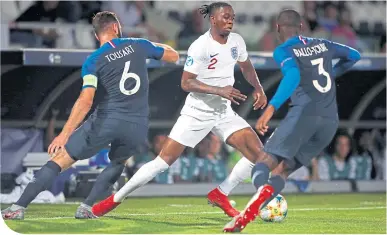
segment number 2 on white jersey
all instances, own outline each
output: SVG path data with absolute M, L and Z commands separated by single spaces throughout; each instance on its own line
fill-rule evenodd
M 311 60 L 312 65 L 318 65 L 318 71 L 319 75 L 322 75 L 326 77 L 327 81 L 327 83 L 325 87 L 323 87 L 319 84 L 317 80 L 313 80 L 313 84 L 314 86 L 319 92 L 324 93 L 328 92 L 331 88 L 332 85 L 331 78 L 328 72 L 326 71 L 325 70 L 323 66 L 323 58 L 319 58 L 317 59 Z
M 121 92 L 125 95 L 132 95 L 139 91 L 141 80 L 140 82 L 140 78 L 137 74 L 129 72 L 130 66 L 130 62 L 132 61 L 127 61 L 125 64 L 125 66 L 122 75 L 119 86 Z M 125 81 L 130 78 L 135 79 L 136 81 L 135 87 L 133 89 L 129 90 L 125 89 Z

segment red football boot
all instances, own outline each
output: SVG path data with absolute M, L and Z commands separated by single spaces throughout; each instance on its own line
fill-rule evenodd
M 99 217 L 100 216 L 102 216 L 106 214 L 117 207 L 122 202 L 114 202 L 114 194 L 112 194 L 112 195 L 98 203 L 93 206 L 92 209 L 93 214 Z
M 208 203 L 218 207 L 222 209 L 228 216 L 233 217 L 237 216 L 240 212 L 233 208 L 230 203 L 227 196 L 221 192 L 218 188 L 215 188 L 215 189 L 209 192 L 207 196 L 208 200 Z
M 223 230 L 225 232 L 241 232 L 247 225 L 249 223 L 253 221 L 259 213 L 262 205 L 266 201 L 273 195 L 274 191 L 273 187 L 269 185 L 267 185 L 262 188 L 262 190 L 257 192 L 250 201 L 246 209 L 239 215 L 233 218 L 234 219 L 227 224 L 226 225 Z

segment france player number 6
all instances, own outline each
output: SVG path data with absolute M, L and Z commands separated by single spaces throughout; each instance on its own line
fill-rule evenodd
M 125 63 L 125 67 L 123 71 L 119 86 L 122 93 L 129 96 L 134 94 L 139 90 L 141 81 L 140 82 L 140 78 L 137 74 L 129 72 L 130 66 L 130 62 L 132 61 L 128 61 Z M 125 87 L 125 81 L 130 78 L 135 79 L 136 81 L 135 87 L 133 89 L 129 90 L 128 91 Z
M 318 82 L 317 80 L 313 80 L 313 84 L 314 86 L 319 92 L 324 93 L 328 92 L 331 88 L 332 83 L 331 80 L 329 73 L 326 71 L 325 70 L 323 66 L 323 58 L 319 58 L 317 59 L 311 60 L 312 65 L 318 65 L 318 71 L 319 75 L 322 75 L 326 77 L 327 78 L 327 82 L 326 86 L 322 87 Z

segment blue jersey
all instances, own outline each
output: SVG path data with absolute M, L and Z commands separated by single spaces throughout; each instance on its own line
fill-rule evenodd
M 104 44 L 87 58 L 82 67 L 83 88 L 91 86 L 97 88 L 97 92 L 102 92 L 102 98 L 93 114 L 100 118 L 108 118 L 125 120 L 147 124 L 149 115 L 148 94 L 149 85 L 146 61 L 149 58 L 160 60 L 164 52 L 163 48 L 155 45 L 146 39 L 134 38 L 117 38 Z
M 335 78 L 343 73 L 356 63 L 360 58 L 359 52 L 354 49 L 347 46 L 322 39 L 310 38 L 300 36 L 296 36 L 289 39 L 274 50 L 273 56 L 275 61 L 279 65 L 284 76 L 280 84 L 276 93 L 270 103 L 277 109 L 291 96 L 291 109 L 300 111 L 305 115 L 338 118 L 338 114 L 336 98 L 336 91 Z M 332 60 L 337 58 L 339 61 L 334 67 Z

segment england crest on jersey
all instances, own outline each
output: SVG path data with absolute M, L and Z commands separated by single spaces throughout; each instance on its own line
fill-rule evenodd
M 237 47 L 233 47 L 232 46 L 231 51 L 232 58 L 236 60 L 238 57 L 238 51 Z

